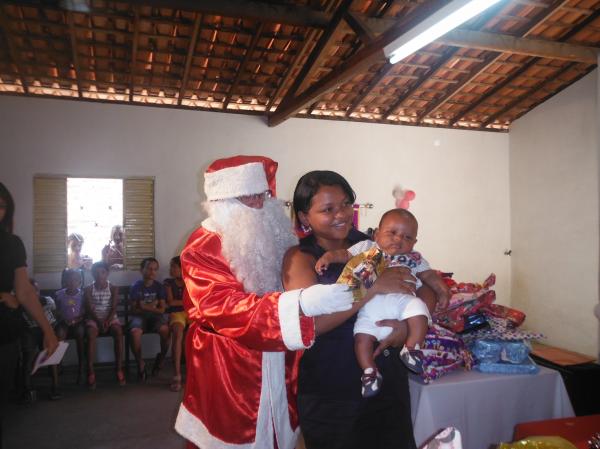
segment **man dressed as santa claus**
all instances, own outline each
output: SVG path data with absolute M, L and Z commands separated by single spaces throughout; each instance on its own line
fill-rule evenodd
M 285 251 L 297 242 L 290 220 L 286 215 L 282 203 L 274 198 L 277 163 L 268 158 L 255 156 L 237 156 L 212 162 L 205 174 L 206 209 L 209 216 L 189 239 L 181 255 L 182 270 L 187 292 L 184 302 L 187 311 L 193 322 L 187 335 L 186 348 L 187 379 L 183 399 L 175 425 L 177 431 L 194 445 L 202 449 L 293 449 L 296 445 L 298 430 L 296 398 L 297 363 L 302 350 L 311 346 L 315 337 L 314 316 L 347 310 L 351 308 L 352 294 L 341 284 L 311 286 L 305 289 L 282 292 L 281 265 Z

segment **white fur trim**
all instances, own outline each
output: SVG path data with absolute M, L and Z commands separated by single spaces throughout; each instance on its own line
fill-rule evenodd
M 214 172 L 205 173 L 205 179 L 204 188 L 208 201 L 233 198 L 265 192 L 269 189 L 263 164 L 259 162 L 253 162 L 238 166 L 225 168 Z
M 299 305 L 300 289 L 281 293 L 279 298 L 278 307 L 279 319 L 283 342 L 289 350 L 297 350 L 306 348 L 303 342 L 300 326 Z
M 213 220 L 210 217 L 202 221 L 201 226 L 208 231 L 216 233 L 218 232 L 217 227 Z
M 281 352 L 265 352 L 263 355 L 262 373 L 263 377 L 263 386 L 265 383 L 265 378 L 269 386 L 270 402 L 273 422 L 278 448 L 283 449 L 295 449 L 299 433 L 299 428 L 294 431 L 291 426 L 288 408 L 287 391 L 285 381 L 285 353 Z M 261 395 L 261 404 L 262 402 L 262 393 Z
M 295 431 L 291 428 L 288 410 L 287 392 L 285 382 L 285 352 L 264 352 L 262 359 L 262 384 L 255 438 L 254 442 L 239 444 L 228 443 L 217 438 L 211 434 L 202 421 L 194 415 L 182 404 L 179 410 L 175 425 L 176 431 L 200 448 L 205 449 L 272 449 L 274 440 L 273 428 L 279 449 L 295 449 L 299 433 L 299 428 Z
M 175 425 L 175 430 L 186 439 L 190 441 L 200 448 L 205 449 L 254 449 L 260 447 L 255 442 L 243 444 L 234 444 L 225 442 L 211 435 L 203 422 L 194 415 L 182 404 L 179 410 Z

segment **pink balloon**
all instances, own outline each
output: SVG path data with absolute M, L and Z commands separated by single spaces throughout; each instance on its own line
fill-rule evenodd
M 409 209 L 409 201 L 405 199 L 404 199 L 399 203 L 398 207 L 404 209 Z
M 404 200 L 412 201 L 416 196 L 415 192 L 411 190 L 406 190 L 404 194 Z

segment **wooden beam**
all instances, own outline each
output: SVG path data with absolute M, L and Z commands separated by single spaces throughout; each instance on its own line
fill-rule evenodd
M 419 117 L 421 123 L 425 117 L 433 112 L 443 105 L 457 93 L 461 91 L 463 87 L 467 85 L 489 69 L 490 66 L 500 60 L 502 53 L 492 53 L 491 55 L 484 58 L 487 62 L 476 65 L 471 75 L 464 77 L 461 83 L 449 90 L 447 94 L 429 105 Z M 569 0 L 556 0 L 551 4 L 548 7 L 537 14 L 531 19 L 531 25 L 527 25 L 521 28 L 517 34 L 521 37 L 526 37 L 539 27 L 543 22 L 549 18 L 559 9 L 568 4 Z
M 185 64 L 183 75 L 178 95 L 178 99 L 177 104 L 180 105 L 182 104 L 183 97 L 189 78 L 190 70 L 197 42 L 202 15 L 197 12 L 193 27 L 192 35 L 191 35 L 187 53 L 186 55 Z
M 257 20 L 267 22 L 315 28 L 326 28 L 331 20 L 331 15 L 305 6 L 300 5 L 277 3 L 277 4 L 254 0 L 124 0 L 125 3 L 134 4 L 140 6 L 148 6 L 173 9 L 237 18 Z
M 427 74 L 422 77 L 421 79 L 411 86 L 381 115 L 386 119 L 407 99 L 412 96 L 427 81 L 427 77 L 433 75 L 448 62 L 454 58 L 463 56 L 456 55 L 457 49 L 454 48 L 446 50 L 440 57 L 431 67 Z M 493 7 L 480 17 L 477 20 L 474 25 L 475 28 L 480 28 L 484 27 L 491 17 L 496 15 L 503 10 L 505 6 L 504 2 L 500 2 Z
M 345 116 L 348 116 L 352 114 L 360 104 L 392 69 L 393 65 L 388 62 L 386 62 L 374 76 L 364 89 L 356 96 L 346 110 Z M 364 16 L 359 16 L 352 12 L 348 12 L 345 19 L 362 41 L 367 44 L 374 40 L 376 38 L 376 34 L 366 22 Z M 382 21 L 387 19 L 378 19 Z
M 82 91 L 80 79 L 81 72 L 80 67 L 77 46 L 76 33 L 74 27 L 74 18 L 72 12 L 67 12 L 67 18 L 69 29 L 70 40 L 71 46 L 71 52 L 75 74 L 75 78 L 77 86 L 78 96 L 80 99 L 82 96 Z
M 464 110 L 456 115 L 448 124 L 453 125 L 458 121 L 472 111 L 514 80 L 516 78 L 527 71 L 531 67 L 539 62 L 541 58 L 533 58 L 512 74 L 506 74 L 507 78 L 503 81 L 499 83 Z M 583 29 L 590 23 L 596 20 L 597 17 L 600 16 L 600 10 L 598 10 L 593 14 L 580 23 L 559 39 L 559 40 L 563 42 L 567 41 Z
M 24 93 L 27 94 L 29 93 L 29 85 L 20 67 L 20 54 L 13 42 L 10 35 L 9 28 L 8 19 L 2 5 L 0 5 L 0 27 L 4 35 L 5 40 L 8 46 L 9 54 L 11 61 L 14 66 L 23 87 Z
M 288 67 L 284 75 L 281 79 L 277 88 L 272 97 L 270 97 L 268 102 L 266 106 L 265 113 L 268 114 L 270 109 L 272 105 L 277 99 L 282 91 L 288 83 L 297 66 L 299 61 L 308 50 L 308 43 L 315 39 L 319 31 L 313 29 L 308 32 L 306 37 L 304 45 L 301 50 L 297 52 L 290 64 L 286 64 Z
M 471 48 L 482 50 L 518 54 L 543 58 L 580 62 L 591 64 L 596 64 L 600 48 L 572 44 L 531 38 L 522 38 L 506 35 L 469 30 L 455 29 L 438 40 L 442 44 L 453 46 Z
M 237 71 L 235 77 L 231 86 L 228 94 L 224 101 L 223 109 L 226 110 L 231 100 L 233 94 L 238 85 L 242 75 L 255 49 L 259 39 L 260 39 L 264 24 L 263 22 L 260 22 L 256 31 L 246 52 L 245 53 L 243 61 L 241 62 Z
M 363 16 L 351 11 L 347 11 L 346 16 L 345 14 L 344 19 L 349 26 L 352 30 L 365 45 L 371 42 L 376 38 L 376 34 L 373 29 L 365 24 L 363 20 L 364 16 Z
M 130 72 L 129 100 L 131 102 L 133 102 L 134 89 L 135 81 L 135 70 L 137 62 L 137 56 L 139 33 L 139 7 L 135 6 L 134 8 L 134 32 L 132 44 L 132 50 Z
M 386 62 L 379 71 L 378 73 L 373 76 L 371 80 L 363 90 L 356 96 L 352 102 L 348 107 L 346 111 L 346 116 L 351 115 L 356 109 L 389 72 L 393 66 L 393 64 Z
M 529 92 L 527 92 L 517 97 L 506 105 L 501 109 L 487 118 L 481 125 L 481 128 L 485 128 L 492 123 L 498 118 L 502 116 L 520 103 L 525 99 L 530 97 L 532 91 L 544 88 L 549 83 L 557 81 L 558 78 L 576 65 L 576 62 L 570 62 L 554 74 L 547 79 L 531 87 Z
M 335 89 L 358 73 L 365 71 L 376 61 L 385 57 L 383 51 L 384 47 L 411 29 L 446 3 L 439 1 L 428 3 L 418 9 L 412 14 L 399 23 L 397 27 L 391 29 L 383 34 L 342 63 L 336 70 L 329 73 L 298 96 L 280 104 L 276 111 L 269 116 L 269 126 L 275 126 L 289 118 L 305 107 L 311 104 L 323 94 Z M 432 6 L 434 2 L 436 6 Z
M 342 3 L 338 6 L 328 27 L 324 30 L 297 76 L 282 101 L 282 103 L 294 96 L 304 88 L 309 80 L 311 75 L 319 65 L 319 61 L 323 58 L 325 48 L 328 46 L 332 37 L 338 28 L 351 4 L 354 0 L 342 0 Z

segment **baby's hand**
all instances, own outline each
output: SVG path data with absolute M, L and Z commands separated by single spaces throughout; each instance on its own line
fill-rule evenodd
M 322 256 L 322 257 L 318 259 L 315 265 L 315 269 L 318 274 L 322 275 L 324 271 L 326 271 L 328 267 L 331 262 L 329 258 L 327 253 Z
M 448 308 L 450 299 L 450 292 L 448 291 L 444 291 L 444 292 L 439 295 L 438 294 L 436 309 L 441 310 L 445 310 Z

